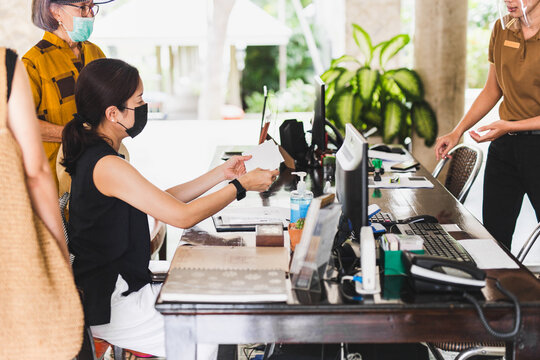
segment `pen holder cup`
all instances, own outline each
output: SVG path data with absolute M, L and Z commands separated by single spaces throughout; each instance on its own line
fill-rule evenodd
M 380 248 L 381 253 L 379 258 L 382 259 L 382 263 L 384 270 L 384 275 L 402 275 L 407 274 L 403 264 L 402 259 L 402 250 L 392 251 L 386 251 Z M 413 250 L 412 253 L 419 254 L 424 254 L 424 250 Z
M 294 251 L 296 246 L 300 241 L 301 239 L 303 229 L 296 229 L 294 224 L 289 224 L 288 229 L 289 236 L 290 240 L 290 245 L 291 251 Z

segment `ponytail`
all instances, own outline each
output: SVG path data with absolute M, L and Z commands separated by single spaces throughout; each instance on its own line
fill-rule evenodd
M 94 126 L 90 125 L 82 115 L 76 113 L 71 121 L 66 124 L 62 132 L 62 138 L 63 158 L 61 165 L 66 168 L 66 172 L 73 176 L 75 173 L 75 167 L 77 161 L 87 148 L 103 140 L 103 139 L 96 131 Z

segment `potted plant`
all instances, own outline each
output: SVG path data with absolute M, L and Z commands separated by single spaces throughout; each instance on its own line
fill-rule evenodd
M 384 68 L 388 61 L 392 58 L 410 42 L 409 35 L 401 34 L 373 46 L 369 35 L 358 24 L 353 24 L 353 37 L 361 52 L 363 59 L 359 59 L 349 55 L 344 55 L 332 61 L 329 69 L 320 76 L 326 84 L 326 99 L 327 118 L 331 121 L 340 129 L 344 129 L 345 123 L 350 122 L 361 131 L 375 127 L 385 143 L 391 143 L 397 138 L 401 143 L 406 138 L 411 136 L 413 129 L 420 137 L 424 138 L 427 146 L 433 145 L 437 135 L 437 123 L 436 116 L 430 105 L 424 99 L 424 91 L 422 82 L 418 74 L 413 70 L 407 68 L 389 69 Z

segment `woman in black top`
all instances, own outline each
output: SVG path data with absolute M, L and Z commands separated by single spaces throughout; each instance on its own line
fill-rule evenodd
M 72 178 L 69 227 L 70 249 L 75 257 L 73 268 L 77 285 L 82 289 L 85 314 L 95 336 L 122 347 L 159 356 L 164 356 L 163 319 L 153 306 L 158 289 L 150 284 L 148 266 L 150 254 L 150 238 L 146 214 L 176 227 L 188 228 L 219 211 L 239 196 L 243 190 L 266 191 L 277 176 L 278 170 L 272 171 L 257 169 L 245 174 L 244 161 L 250 158 L 237 156 L 190 182 L 162 191 L 149 182 L 117 153 L 122 139 L 128 136 L 134 137 L 142 131 L 147 121 L 147 104 L 142 100 L 143 86 L 137 70 L 123 61 L 112 59 L 99 59 L 88 64 L 81 72 L 76 85 L 75 96 L 78 112 L 63 131 L 64 166 Z M 203 197 L 199 197 L 218 183 L 237 178 L 237 184 L 229 184 L 220 190 Z

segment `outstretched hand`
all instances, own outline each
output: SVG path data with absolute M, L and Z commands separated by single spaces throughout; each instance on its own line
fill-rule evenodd
M 244 162 L 252 158 L 251 154 L 246 156 L 234 156 L 229 159 L 222 165 L 224 174 L 226 180 L 230 180 L 235 179 L 245 174 L 246 170 Z
M 253 170 L 242 176 L 239 180 L 244 187 L 249 191 L 255 191 L 262 192 L 267 191 L 279 175 L 279 169 L 271 170 L 265 170 L 258 168 Z
M 435 154 L 438 161 L 444 159 L 448 157 L 447 153 L 456 146 L 458 142 L 460 137 L 453 133 L 450 133 L 443 136 L 437 138 L 435 146 Z
M 480 127 L 474 131 L 469 131 L 470 137 L 478 143 L 480 143 L 488 141 L 492 141 L 506 134 L 511 131 L 511 122 L 504 120 L 498 120 L 488 125 Z M 478 132 L 487 132 L 481 135 Z

